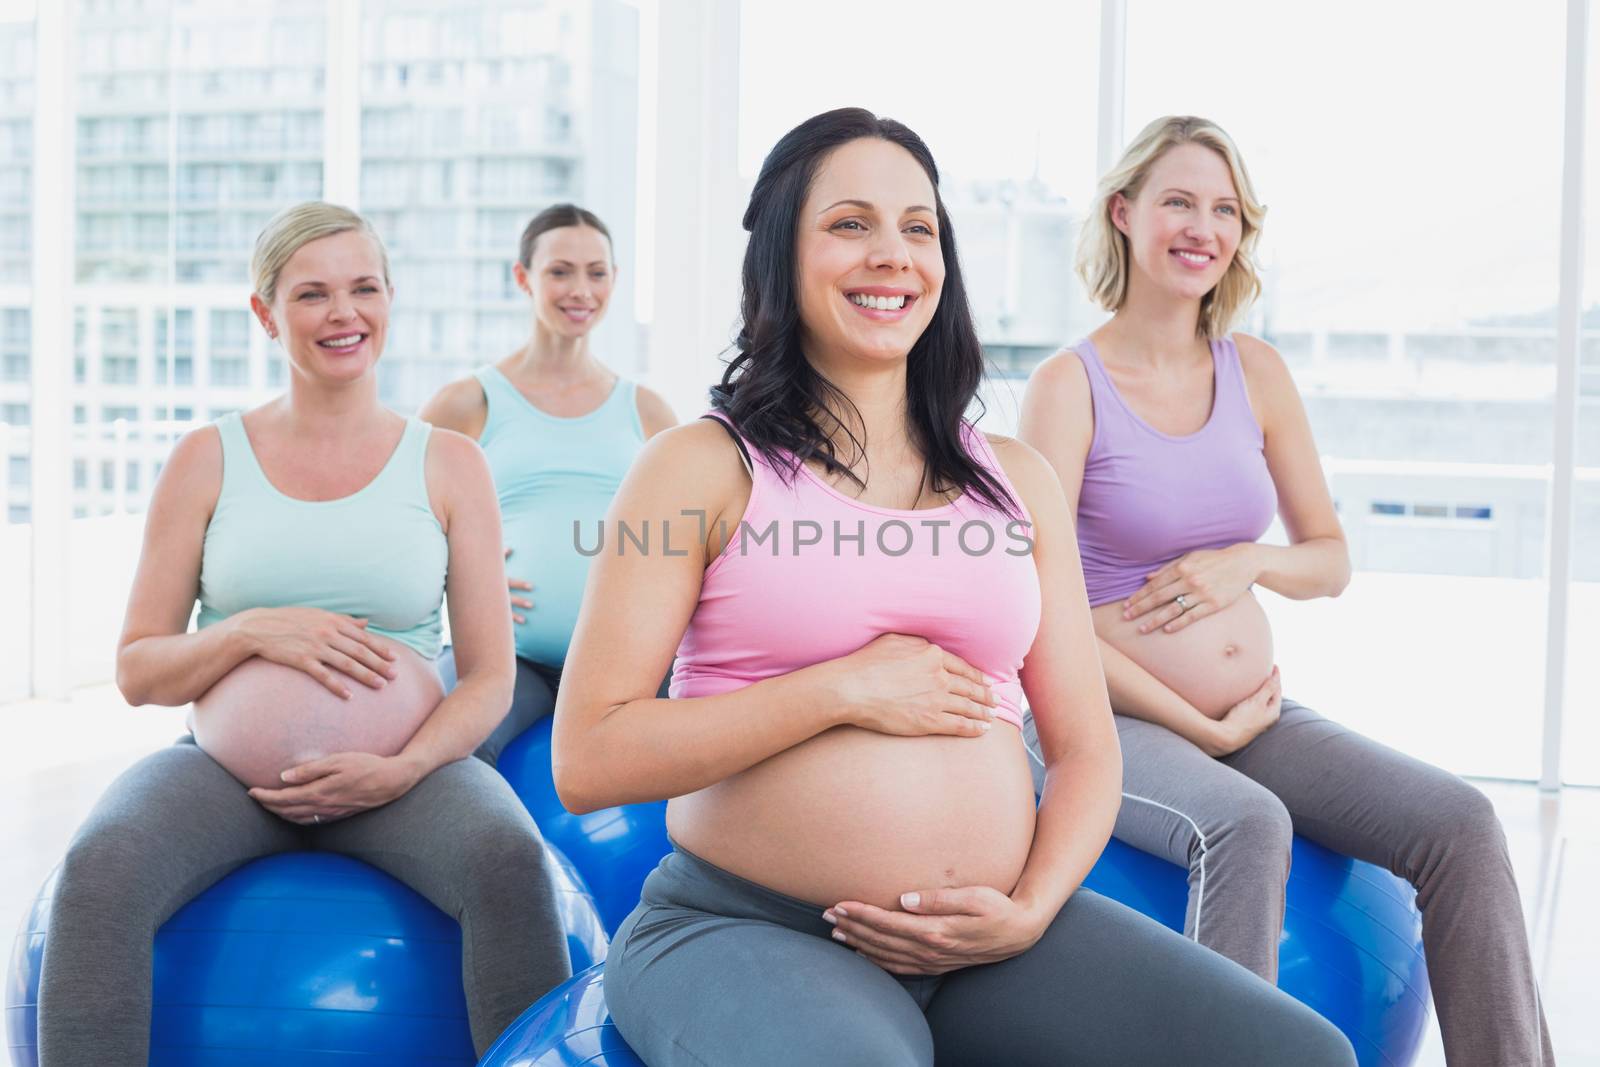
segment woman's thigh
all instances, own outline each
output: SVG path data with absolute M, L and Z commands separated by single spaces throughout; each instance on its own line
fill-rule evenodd
M 67 901 L 94 887 L 122 902 L 112 914 L 158 925 L 183 904 L 236 867 L 256 857 L 300 846 L 304 832 L 263 808 L 248 796 L 246 788 L 187 738 L 177 743 L 143 758 L 114 780 L 97 802 L 69 845 L 58 885 L 58 898 Z
M 1492 808 L 1483 794 L 1454 774 L 1376 742 L 1294 701 L 1284 700 L 1279 721 L 1240 751 L 1223 759 L 1230 768 L 1261 784 L 1283 800 L 1298 833 L 1343 854 L 1380 865 L 1403 877 L 1415 878 L 1438 843 L 1493 823 Z
M 953 973 L 946 978 L 926 1013 L 940 1064 L 1101 1065 L 1127 1067 L 1181 1063 L 1313 1067 L 1347 1067 L 1355 1062 L 1350 1044 L 1333 1025 L 1240 966 L 1109 899 L 1081 889 L 1069 899 L 1034 948 L 1009 960 Z
M 605 965 L 606 1000 L 621 1033 L 650 1067 L 828 1064 L 832 1067 L 925 1067 L 934 1063 L 933 1044 L 920 1009 L 899 982 L 852 951 L 828 939 L 763 920 L 723 916 L 676 905 L 642 903 L 619 930 Z
M 1114 832 L 1119 839 L 1180 866 L 1191 867 L 1229 836 L 1250 838 L 1286 854 L 1291 833 L 1287 810 L 1269 788 L 1201 751 L 1198 747 L 1162 726 L 1118 714 L 1116 718 L 1124 765 L 1123 797 Z
M 459 914 L 469 900 L 496 897 L 484 887 L 498 886 L 549 916 L 554 914 L 554 900 L 539 830 L 504 778 L 477 759 L 462 759 L 438 767 L 406 793 L 387 804 L 321 827 L 313 838 L 316 848 L 348 854 L 381 868 L 411 886 L 449 914 Z

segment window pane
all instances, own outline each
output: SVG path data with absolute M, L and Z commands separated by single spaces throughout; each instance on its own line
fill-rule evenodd
M 633 308 L 634 180 L 637 97 L 637 11 L 620 3 L 543 2 L 539 0 L 479 0 L 436 6 L 398 0 L 367 0 L 362 9 L 361 193 L 363 209 L 387 244 L 396 291 L 380 380 L 385 401 L 412 411 L 446 382 L 513 351 L 527 340 L 531 310 L 510 276 L 522 229 L 535 213 L 557 202 L 571 201 L 595 211 L 608 224 L 621 273 L 606 318 L 591 335 L 596 355 L 622 374 L 636 373 L 642 356 Z
M 1269 214 L 1260 251 L 1266 290 L 1244 327 L 1278 345 L 1301 387 L 1358 572 L 1339 600 L 1292 603 L 1267 596 L 1288 694 L 1383 741 L 1459 772 L 1523 778 L 1538 776 L 1546 593 L 1545 543 L 1552 414 L 1564 30 L 1562 5 L 1530 6 L 1515 19 L 1470 7 L 1456 8 L 1444 35 L 1431 8 L 1358 0 L 1317 25 L 1317 47 L 1304 47 L 1300 9 L 1263 0 L 1230 0 L 1204 5 L 1158 2 L 1129 4 L 1127 135 L 1161 114 L 1193 113 L 1217 120 L 1237 141 Z M 1205 77 L 1195 77 L 1196 56 L 1247 55 L 1249 63 L 1205 63 Z M 1518 116 L 1484 139 L 1485 114 Z M 1485 78 L 1482 57 L 1491 55 L 1496 76 Z
M 995 370 L 1021 379 L 1042 356 L 1085 333 L 1104 316 L 1089 305 L 1072 270 L 1073 234 L 1094 186 L 1099 6 L 1090 0 L 1045 5 L 1008 0 L 978 8 L 930 5 L 895 27 L 892 52 L 867 56 L 857 39 L 840 30 L 863 18 L 861 5 L 830 0 L 804 5 L 742 4 L 739 168 L 748 189 L 777 139 L 805 118 L 836 107 L 857 106 L 905 123 L 927 143 L 941 171 L 941 191 L 956 230 L 963 274 L 983 344 Z M 997 429 L 1008 429 L 1016 408 L 1007 400 L 991 408 Z M 818 77 L 818 62 L 828 62 L 830 75 Z
M 88 515 L 115 509 L 142 512 L 159 464 L 180 428 L 167 424 L 166 412 L 251 406 L 265 399 L 265 341 L 250 332 L 248 262 L 256 234 L 271 214 L 290 203 L 320 196 L 326 10 L 318 0 L 289 0 L 266 7 L 170 0 L 107 6 L 80 2 L 75 32 L 79 66 L 77 92 L 77 392 L 88 416 L 76 430 L 73 449 L 103 476 L 81 482 L 72 496 Z
M 5 590 L 0 622 L 0 698 L 0 703 L 27 696 L 31 663 L 31 546 L 32 456 L 31 359 L 32 203 L 34 115 L 34 27 L 31 3 L 0 4 L 0 440 L 0 590 Z

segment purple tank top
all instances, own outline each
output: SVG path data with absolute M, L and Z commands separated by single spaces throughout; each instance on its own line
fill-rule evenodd
M 1077 532 L 1090 605 L 1096 606 L 1129 596 L 1142 586 L 1150 573 L 1189 552 L 1256 540 L 1265 532 L 1277 509 L 1277 494 L 1265 461 L 1263 434 L 1251 411 L 1237 347 L 1230 337 L 1210 341 L 1214 367 L 1214 399 L 1208 422 L 1192 435 L 1173 436 L 1154 429 L 1130 409 L 1114 387 L 1092 343 L 1086 339 L 1072 347 L 1088 373 L 1095 425 L 1084 471 L 1077 512 Z

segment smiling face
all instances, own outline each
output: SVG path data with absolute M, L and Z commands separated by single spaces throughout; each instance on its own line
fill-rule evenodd
M 927 327 L 937 306 L 945 276 L 932 182 L 913 155 L 887 140 L 864 138 L 841 145 L 820 162 L 799 216 L 796 249 L 796 274 L 803 343 L 809 356 L 824 358 L 835 353 L 880 360 L 903 359 Z
M 514 274 L 519 286 L 532 297 L 535 316 L 540 325 L 559 336 L 580 337 L 588 333 L 603 317 L 615 284 L 615 270 L 610 243 L 604 234 L 588 225 L 558 227 L 543 233 L 535 240 L 530 265 L 516 264 Z
M 1220 154 L 1200 144 L 1180 144 L 1163 153 L 1152 165 L 1140 190 L 1131 200 L 1118 193 L 1111 205 L 1112 222 L 1127 237 L 1131 262 L 1129 286 L 1144 283 L 1181 298 L 1200 300 L 1217 285 L 1231 264 L 1242 237 L 1241 204 L 1228 165 Z
M 259 296 L 252 296 L 252 308 L 270 335 L 279 340 L 294 371 L 317 380 L 337 383 L 359 379 L 373 367 L 383 350 L 392 292 L 385 277 L 382 256 L 371 238 L 353 229 L 307 242 L 290 255 L 278 276 L 273 304 L 269 307 Z

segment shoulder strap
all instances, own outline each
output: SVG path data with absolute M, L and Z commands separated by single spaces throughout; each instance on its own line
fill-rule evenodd
M 1223 412 L 1218 412 L 1229 418 L 1247 420 L 1250 426 L 1259 430 L 1251 406 L 1241 358 L 1236 344 L 1231 335 L 1225 335 L 1213 341 L 1216 373 L 1214 404 L 1228 406 Z
M 726 416 L 718 412 L 709 412 L 704 414 L 700 418 L 710 420 L 721 426 L 737 446 L 747 470 L 754 479 L 755 473 L 755 466 L 750 452 L 746 443 Z
M 225 495 L 232 493 L 248 491 L 250 487 L 266 484 L 267 480 L 255 456 L 242 421 L 242 413 L 236 411 L 225 414 L 216 420 L 215 425 L 218 431 L 223 453 L 223 473 L 220 494 Z

